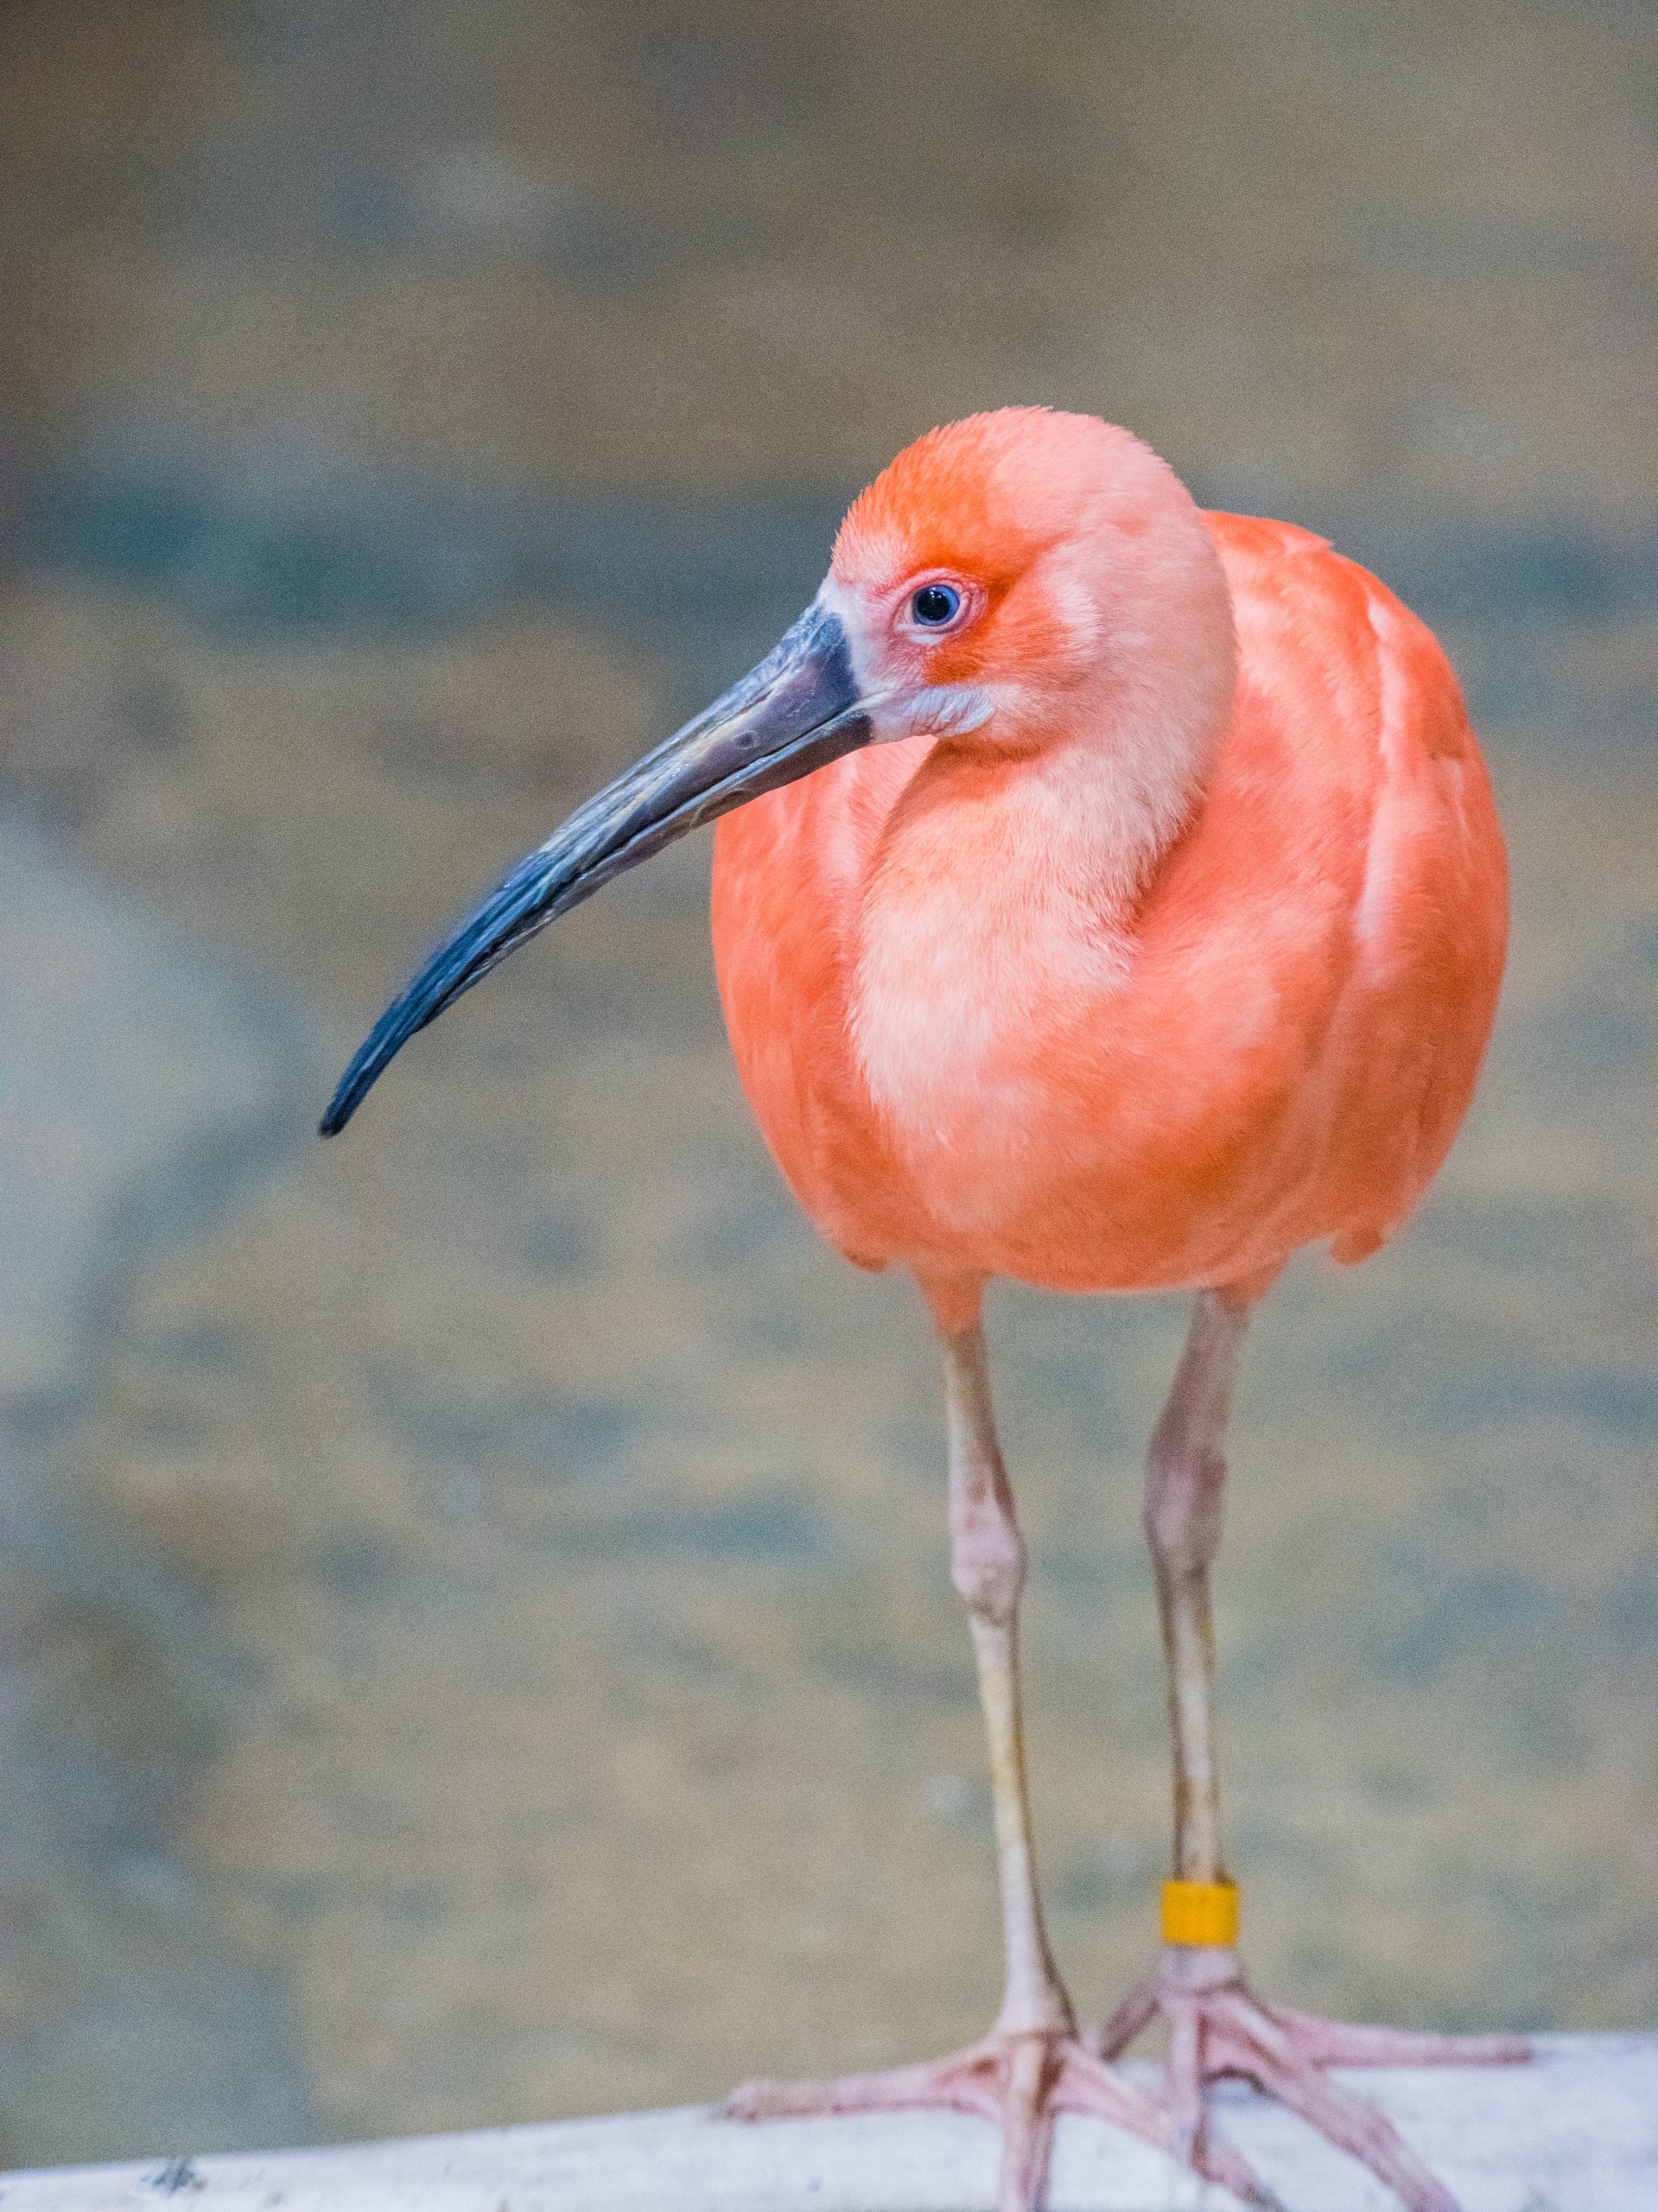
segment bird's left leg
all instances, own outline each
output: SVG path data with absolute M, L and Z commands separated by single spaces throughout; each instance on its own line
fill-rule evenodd
M 1017 1625 L 1026 1557 L 994 1425 L 982 1334 L 975 1316 L 969 1326 L 941 1329 L 946 1361 L 950 1443 L 950 1517 L 952 1580 L 969 1617 L 988 1744 L 1007 1972 L 1001 2008 L 988 2036 L 946 2058 L 884 2072 L 821 2082 L 746 2083 L 724 2107 L 732 2116 L 752 2119 L 943 2107 L 981 2114 L 1002 2126 L 999 2212 L 1033 2212 L 1042 2195 L 1056 2114 L 1070 2110 L 1103 2118 L 1171 2151 L 1194 2152 L 1204 2171 L 1250 2202 L 1270 2203 L 1244 2162 L 1226 2146 L 1181 2145 L 1167 2113 L 1083 2044 L 1045 1936 L 1036 1880 L 1018 1690 Z
M 1243 1298 L 1222 1291 L 1200 1297 L 1179 1368 L 1150 1447 L 1144 1521 L 1153 1559 L 1166 1659 L 1174 1773 L 1175 1878 L 1165 1887 L 1164 1948 L 1153 1972 L 1118 2008 L 1095 2044 L 1104 2057 L 1115 2059 L 1158 2015 L 1171 2031 L 1165 2101 L 1183 2143 L 1200 2151 L 1204 2137 L 1203 2086 L 1221 2075 L 1242 2075 L 1290 2107 L 1389 2184 L 1412 2212 L 1457 2212 L 1453 2200 L 1381 2113 L 1335 2088 L 1325 2068 L 1512 2063 L 1529 2055 L 1523 2037 L 1439 2035 L 1331 2022 L 1260 1999 L 1246 1982 L 1236 1948 L 1237 1895 L 1223 1866 L 1213 1712 L 1214 1663 L 1208 1574 L 1219 1543 L 1224 1471 L 1222 1442 L 1248 1310 Z

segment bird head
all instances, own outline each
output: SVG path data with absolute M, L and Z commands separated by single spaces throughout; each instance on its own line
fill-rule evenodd
M 720 699 L 575 811 L 449 935 L 385 1012 L 345 1072 L 321 1125 L 325 1136 L 340 1130 L 397 1050 L 517 947 L 619 874 L 688 831 L 863 746 L 919 736 L 1018 753 L 1096 731 L 1113 732 L 1129 785 L 1150 789 L 1190 767 L 1183 755 L 1217 735 L 1233 686 L 1236 657 L 1228 589 L 1203 517 L 1166 465 L 1130 434 L 1095 418 L 1037 409 L 1007 409 L 934 429 L 901 454 L 851 506 L 837 538 L 830 569 L 816 599 L 766 657 Z
M 821 600 L 839 618 L 877 737 L 978 735 L 984 746 L 1022 751 L 1070 733 L 1123 735 L 1142 699 L 1154 693 L 1185 722 L 1217 723 L 1214 702 L 1229 703 L 1236 660 L 1228 590 L 1207 524 L 1172 471 L 1137 437 L 1098 418 L 1037 408 L 1008 408 L 934 429 L 903 452 L 854 502 L 842 524 Z

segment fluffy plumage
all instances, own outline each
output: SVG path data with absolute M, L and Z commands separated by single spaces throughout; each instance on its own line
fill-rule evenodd
M 725 818 L 717 830 L 713 924 L 721 1000 L 746 1096 L 788 1183 L 820 1230 L 859 1262 L 912 1267 L 941 1311 L 969 1302 L 994 1274 L 1066 1291 L 1263 1286 L 1298 1247 L 1327 1238 L 1346 1261 L 1371 1252 L 1407 1217 L 1445 1154 L 1470 1103 L 1496 1007 L 1506 937 L 1506 861 L 1488 780 L 1455 678 L 1430 632 L 1374 578 L 1306 531 L 1271 521 L 1200 512 L 1166 466 L 1128 434 L 1089 419 L 1017 409 L 937 430 L 901 455 L 854 505 L 839 537 L 829 588 L 867 684 L 930 683 L 988 692 L 989 719 L 959 739 L 911 737 L 859 752 Z M 920 573 L 961 576 L 983 605 L 962 636 L 933 645 L 893 633 L 893 606 Z

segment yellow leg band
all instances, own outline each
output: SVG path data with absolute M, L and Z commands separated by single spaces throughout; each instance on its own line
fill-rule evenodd
M 1236 1943 L 1239 1928 L 1238 1891 L 1234 1882 L 1202 1883 L 1172 1880 L 1164 1884 L 1162 1894 L 1162 1935 L 1166 1943 L 1187 1946 L 1229 1948 Z

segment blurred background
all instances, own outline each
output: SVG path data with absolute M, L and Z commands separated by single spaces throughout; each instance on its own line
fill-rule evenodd
M 10 0 L 0 17 L 4 739 L 0 798 L 0 2152 L 17 2164 L 448 2128 L 717 2095 L 743 2074 L 863 2067 L 950 2047 L 982 2027 L 999 1994 L 994 1875 L 969 1651 L 946 1573 L 939 1397 L 929 1332 L 906 1283 L 856 1276 L 797 1217 L 747 1121 L 721 1037 L 707 944 L 705 839 L 607 890 L 422 1039 L 338 1146 L 311 1133 L 342 1060 L 432 937 L 578 799 L 744 667 L 813 593 L 846 498 L 920 429 L 979 406 L 1037 399 L 1107 414 L 1148 436 L 1209 503 L 1283 515 L 1335 537 L 1442 630 L 1486 738 L 1515 855 L 1517 925 L 1500 1032 L 1476 1115 L 1420 1220 L 1363 1271 L 1304 1258 L 1261 1319 L 1245 1376 L 1219 1596 L 1230 1843 L 1262 1984 L 1326 2012 L 1445 2025 L 1658 2027 L 1658 1415 L 1653 1388 L 1654 541 L 1652 20 L 1622 0 L 883 6 L 581 0 Z M 1035 1554 L 1027 1670 L 1039 1840 L 1062 1961 L 1096 2018 L 1148 1954 L 1168 1821 L 1158 1639 L 1138 1529 L 1138 1466 L 1185 1325 L 1179 1302 L 1058 1301 L 1002 1289 L 991 1314 L 1009 1452 Z

